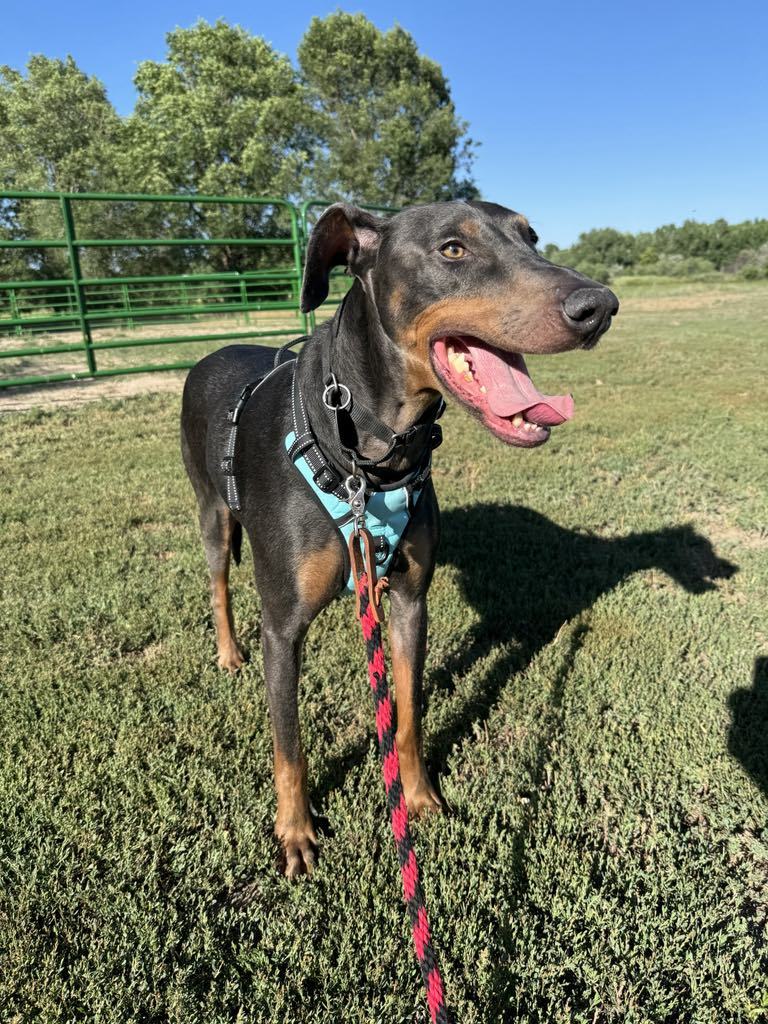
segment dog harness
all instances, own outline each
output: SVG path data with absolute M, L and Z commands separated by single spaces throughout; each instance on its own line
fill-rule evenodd
M 297 360 L 292 356 L 287 360 L 281 359 L 286 349 L 308 339 L 299 338 L 278 350 L 273 370 L 244 387 L 235 405 L 227 414 L 228 428 L 220 467 L 226 481 L 224 497 L 233 513 L 241 509 L 235 463 L 238 429 L 243 410 L 251 397 L 269 378 L 283 367 L 290 365 L 292 376 L 291 395 L 293 428 L 284 439 L 285 450 L 295 468 L 338 529 L 346 557 L 347 543 L 355 528 L 354 497 L 364 500 L 364 523 L 374 541 L 376 575 L 379 580 L 386 575 L 431 471 L 431 453 L 442 440 L 441 428 L 435 422 L 445 406 L 441 399 L 418 423 L 397 435 L 365 408 L 355 404 L 348 388 L 338 382 L 330 369 L 327 373 L 325 352 L 323 404 L 335 418 L 339 451 L 352 463 L 353 473 L 347 474 L 320 449 L 310 424 L 304 400 L 295 372 Z M 424 440 L 425 454 L 418 466 L 399 479 L 386 483 L 374 483 L 368 479 L 363 467 L 374 466 L 389 459 L 398 448 L 419 440 Z M 343 444 L 341 418 L 347 415 L 357 428 L 372 434 L 389 445 L 383 457 L 367 460 Z M 351 568 L 346 584 L 348 592 L 355 593 L 356 587 Z
M 302 395 L 296 377 L 294 364 L 292 387 L 293 429 L 285 438 L 285 447 L 293 464 L 335 524 L 343 539 L 345 549 L 355 526 L 351 505 L 350 476 L 345 480 L 320 449 L 312 432 Z M 407 483 L 393 487 L 389 485 L 384 489 L 365 489 L 365 524 L 374 539 L 377 580 L 386 575 L 402 536 L 409 522 L 431 469 L 431 448 L 428 461 L 417 474 L 410 474 Z M 355 582 L 351 569 L 346 585 L 348 591 L 355 593 Z
M 374 538 L 377 580 L 387 575 L 393 557 L 423 489 L 404 486 L 393 491 L 375 491 L 365 501 L 365 515 L 366 527 Z M 341 499 L 334 493 L 321 490 L 304 455 L 298 454 L 292 462 L 333 521 L 344 539 L 345 548 L 354 529 L 354 517 L 347 498 Z M 286 449 L 290 452 L 296 441 L 296 433 L 292 430 L 285 438 Z M 351 569 L 346 586 L 350 593 L 355 593 L 355 585 Z

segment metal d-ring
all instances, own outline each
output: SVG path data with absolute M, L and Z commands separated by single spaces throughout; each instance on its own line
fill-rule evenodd
M 345 410 L 351 407 L 351 390 L 345 385 L 338 382 L 333 375 L 331 382 L 325 386 L 322 396 L 323 403 L 328 409 L 333 411 L 340 410 Z M 330 394 L 334 394 L 338 392 L 346 392 L 346 398 L 337 404 L 332 404 L 329 398 Z

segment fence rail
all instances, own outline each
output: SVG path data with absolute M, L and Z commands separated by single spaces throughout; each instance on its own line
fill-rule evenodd
M 0 191 L 0 271 L 10 267 L 10 280 L 0 280 L 0 359 L 11 372 L 0 376 L 0 388 L 139 372 L 190 368 L 202 353 L 199 346 L 236 339 L 285 337 L 305 333 L 312 321 L 300 311 L 300 289 L 305 245 L 313 213 L 328 204 L 314 199 L 297 208 L 286 200 L 264 197 Z M 136 365 L 123 362 L 103 366 L 98 353 L 165 345 L 182 346 L 183 353 L 176 361 Z M 98 237 L 100 226 L 118 224 L 126 210 L 149 209 L 152 231 L 145 237 Z M 185 265 L 198 266 L 190 272 L 130 273 L 157 253 L 180 252 Z M 38 202 L 45 204 L 46 234 L 32 238 L 24 223 L 25 214 Z M 71 356 L 82 363 L 31 374 L 51 356 Z M 52 249 L 65 254 L 65 263 L 56 263 L 56 276 L 46 276 Z M 236 269 L 207 269 L 213 259 L 240 263 Z M 241 233 L 215 232 L 222 222 L 244 225 Z M 103 216 L 87 214 L 88 204 L 105 204 Z M 102 272 L 90 273 L 92 263 Z

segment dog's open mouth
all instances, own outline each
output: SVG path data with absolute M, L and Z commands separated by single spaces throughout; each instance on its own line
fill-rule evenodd
M 469 335 L 450 335 L 435 339 L 432 344 L 432 361 L 438 376 L 453 394 L 476 413 L 493 433 L 508 444 L 525 447 L 536 447 L 549 439 L 551 427 L 564 422 L 573 416 L 574 406 L 572 395 L 550 396 L 541 394 L 535 387 L 528 372 L 522 355 L 497 349 Z

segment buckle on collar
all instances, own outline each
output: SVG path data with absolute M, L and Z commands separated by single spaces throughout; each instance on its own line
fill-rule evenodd
M 392 435 L 392 448 L 409 445 L 408 444 L 412 441 L 419 430 L 421 425 L 412 425 L 402 432 Z

